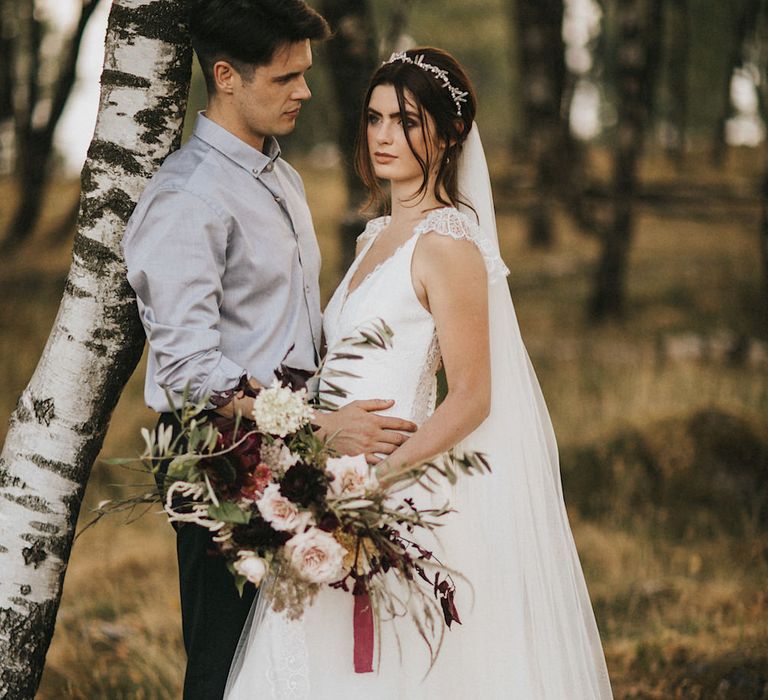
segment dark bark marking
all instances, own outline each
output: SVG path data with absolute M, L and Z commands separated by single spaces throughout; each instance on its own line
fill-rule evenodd
M 24 584 L 20 586 L 20 593 L 25 596 L 30 594 L 32 590 L 32 587 L 28 584 Z
M 55 460 L 51 460 L 36 454 L 27 454 L 26 458 L 39 467 L 45 469 L 72 481 L 76 480 L 79 475 L 79 471 L 76 466 L 63 462 Z
M 0 637 L 0 658 L 4 659 L 0 671 L 0 700 L 33 700 L 42 674 L 45 656 L 50 642 L 50 637 L 45 638 L 41 644 L 40 629 L 52 629 L 59 603 L 57 598 L 39 603 L 20 597 L 13 597 L 12 602 L 24 610 L 20 612 L 11 608 L 0 608 L 0 627 L 7 636 Z
M 115 253 L 107 246 L 93 239 L 78 232 L 74 239 L 73 248 L 73 256 L 80 259 L 79 261 L 82 267 L 99 278 L 106 276 L 109 272 L 109 267 L 122 262 L 116 253 Z
M 141 27 L 141 36 L 174 44 L 185 43 L 187 39 L 187 30 L 186 23 L 179 21 L 179 11 L 173 7 L 177 4 L 166 0 L 158 0 L 155 2 L 135 8 L 129 8 L 119 5 L 113 5 L 110 14 L 110 29 L 120 40 L 130 40 L 136 35 L 135 27 Z
M 104 358 L 108 356 L 108 347 L 104 344 L 92 341 L 87 341 L 83 344 L 86 348 L 99 357 Z
M 50 523 L 45 523 L 37 521 L 32 521 L 28 524 L 32 527 L 42 532 L 50 534 L 57 534 L 61 530 L 57 525 Z
M 0 553 L 6 553 L 9 551 L 8 548 L 2 545 L 0 545 Z
M 0 488 L 12 487 L 25 488 L 26 486 L 25 482 L 18 476 L 11 476 L 5 465 L 5 460 L 0 460 Z
M 42 551 L 44 555 L 43 559 L 47 558 L 51 554 L 65 561 L 71 546 L 71 536 L 67 535 L 60 536 L 50 535 L 52 536 L 37 535 L 30 533 L 24 533 L 21 537 L 24 541 L 29 542 L 33 550 L 38 553 Z
M 89 292 L 85 291 L 73 283 L 71 280 L 67 279 L 65 284 L 64 293 L 76 298 L 91 298 L 94 296 Z
M 103 217 L 106 210 L 114 213 L 126 224 L 132 213 L 136 203 L 129 195 L 119 188 L 112 188 L 105 193 L 99 195 L 86 197 L 81 208 L 79 230 L 92 229 L 95 223 Z
M 45 399 L 33 399 L 33 409 L 38 421 L 44 423 L 47 427 L 55 417 L 55 409 L 53 397 L 49 397 Z
M 143 166 L 137 159 L 134 153 L 130 150 L 111 142 L 95 139 L 91 144 L 88 150 L 88 159 L 92 162 L 102 162 L 112 166 L 118 166 L 130 174 L 146 176 L 147 172 Z
M 47 559 L 48 555 L 43 545 L 43 541 L 38 539 L 34 541 L 30 547 L 26 547 L 22 549 L 22 553 L 26 566 L 32 565 L 36 568 Z
M 101 82 L 102 85 L 113 87 L 124 87 L 140 89 L 147 89 L 151 87 L 151 82 L 147 79 L 143 77 L 121 71 L 109 69 L 104 69 L 102 73 Z
M 40 513 L 49 514 L 54 513 L 54 511 L 49 505 L 47 501 L 37 496 L 30 495 L 16 496 L 6 493 L 1 494 L 5 499 L 16 503 L 27 509 Z

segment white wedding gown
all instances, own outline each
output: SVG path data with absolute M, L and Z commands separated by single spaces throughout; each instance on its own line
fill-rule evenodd
M 442 649 L 430 673 L 427 648 L 407 618 L 381 624 L 381 646 L 374 655 L 375 672 L 359 675 L 353 670 L 352 595 L 325 587 L 301 621 L 291 622 L 262 604 L 255 607 L 245 629 L 225 697 L 229 700 L 262 699 L 362 700 L 509 699 L 522 700 L 606 700 L 611 691 L 598 633 L 563 504 L 558 472 L 553 480 L 548 460 L 557 458 L 551 427 L 537 418 L 534 428 L 546 437 L 547 455 L 528 455 L 523 444 L 518 460 L 494 451 L 479 431 L 474 449 L 485 448 L 493 473 L 461 478 L 452 493 L 431 495 L 419 487 L 412 494 L 422 506 L 431 502 L 442 505 L 447 495 L 456 511 L 439 533 L 440 543 L 423 543 L 436 550 L 437 557 L 466 576 L 472 587 L 458 578 L 456 603 L 462 622 L 445 633 Z M 416 298 L 411 279 L 411 257 L 422 235 L 427 231 L 475 241 L 484 253 L 490 278 L 504 277 L 504 262 L 479 238 L 475 224 L 454 208 L 433 210 L 415 229 L 411 237 L 349 293 L 349 281 L 377 235 L 388 225 L 387 216 L 371 221 L 361 236 L 364 246 L 327 306 L 323 323 L 328 346 L 381 318 L 393 329 L 393 346 L 385 350 L 368 347 L 354 350 L 364 358 L 337 360 L 332 367 L 354 373 L 358 378 L 333 379 L 349 392 L 345 401 L 376 398 L 394 399 L 395 405 L 387 412 L 422 424 L 435 408 L 435 376 L 440 356 L 433 319 Z M 494 396 L 493 403 L 521 426 L 532 417 L 516 416 L 517 396 Z M 526 354 L 518 335 L 515 351 Z

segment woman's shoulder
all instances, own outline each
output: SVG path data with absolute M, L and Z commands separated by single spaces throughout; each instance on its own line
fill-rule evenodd
M 415 228 L 415 233 L 428 233 L 433 232 L 457 239 L 476 239 L 480 236 L 477 224 L 461 211 L 454 207 L 443 207 L 430 211 L 427 215 Z
M 497 249 L 480 229 L 477 223 L 468 215 L 454 207 L 444 207 L 430 212 L 416 228 L 416 232 L 421 234 L 434 233 L 439 235 L 433 238 L 432 246 L 437 248 L 441 247 L 439 239 L 450 239 L 470 242 L 483 259 L 490 280 L 494 281 L 500 278 L 504 278 L 509 272 L 502 260 Z
M 358 245 L 363 244 L 374 237 L 389 224 L 391 217 L 388 215 L 384 215 L 369 220 L 366 225 L 363 231 L 357 238 Z

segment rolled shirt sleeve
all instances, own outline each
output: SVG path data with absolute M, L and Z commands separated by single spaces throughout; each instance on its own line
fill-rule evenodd
M 160 189 L 135 212 L 123 241 L 129 282 L 136 293 L 139 313 L 149 342 L 150 369 L 154 383 L 170 393 L 173 405 L 180 406 L 183 392 L 188 391 L 188 401 L 197 403 L 209 399 L 208 408 L 226 404 L 247 370 L 221 353 L 220 315 L 223 293 L 222 279 L 226 268 L 226 255 L 229 231 L 224 216 L 197 194 L 177 189 Z M 150 406 L 159 411 L 172 408 L 163 404 Z

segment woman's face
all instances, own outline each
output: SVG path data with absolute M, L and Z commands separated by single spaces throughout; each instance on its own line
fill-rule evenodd
M 367 140 L 369 154 L 375 175 L 379 178 L 402 183 L 414 181 L 416 190 L 421 185 L 423 174 L 420 166 L 406 139 L 406 129 L 414 149 L 423 160 L 427 160 L 427 150 L 421 120 L 412 94 L 408 90 L 404 92 L 407 118 L 406 123 L 402 123 L 396 91 L 392 85 L 381 84 L 375 87 L 371 94 L 367 116 Z M 427 114 L 426 134 L 428 138 L 432 138 L 435 131 L 432 118 Z M 433 143 L 429 148 L 433 163 L 440 162 Z

